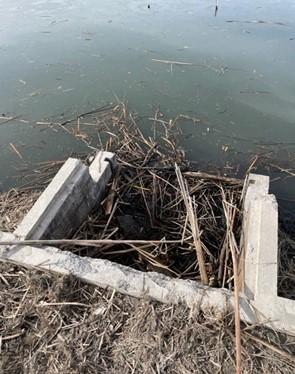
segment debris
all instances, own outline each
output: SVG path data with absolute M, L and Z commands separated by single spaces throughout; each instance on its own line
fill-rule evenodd
M 39 90 L 34 91 L 29 94 L 30 97 L 34 97 L 40 95 L 41 93 L 41 89 L 37 89 Z
M 180 169 L 176 164 L 175 168 L 176 174 L 180 188 L 182 196 L 186 209 L 188 220 L 190 223 L 190 229 L 194 240 L 194 244 L 196 251 L 197 258 L 200 269 L 201 280 L 203 284 L 208 285 L 208 277 L 205 266 L 203 249 L 201 240 L 200 235 L 200 231 L 196 211 L 193 206 L 192 198 L 191 198 L 188 186 L 185 182 L 183 178 Z
M 13 143 L 9 143 L 9 144 L 11 148 L 17 155 L 22 161 L 23 159 L 23 158 L 19 151 L 18 151 L 16 147 Z
M 7 117 L 3 116 L 1 117 L 0 118 L 0 119 L 4 119 L 4 121 L 0 122 L 0 126 L 7 123 L 11 121 L 15 121 L 13 120 L 18 119 L 21 117 L 19 116 Z
M 193 64 L 194 63 L 187 62 L 173 61 L 169 60 L 153 59 L 152 60 L 152 61 L 156 62 L 165 63 L 163 64 L 178 65 L 185 65 L 192 66 Z
M 294 373 L 295 344 L 291 337 L 255 326 L 255 335 L 248 332 L 254 327 L 242 325 L 239 336 L 237 316 L 235 338 L 232 315 L 220 320 L 189 311 L 181 305 L 173 306 L 138 300 L 84 284 L 70 276 L 62 277 L 1 262 L 0 291 L 1 304 L 0 339 L 1 349 L 0 354 L 2 369 L 8 373 L 21 372 L 26 364 L 35 373 L 53 367 L 53 372 L 71 372 L 73 367 L 89 372 L 152 372 L 156 370 L 169 373 L 222 371 L 231 373 L 235 370 L 234 353 L 236 348 L 239 368 L 241 360 L 244 371 L 264 373 L 277 372 Z M 196 253 L 195 240 L 203 253 L 205 270 L 213 286 L 233 288 L 236 283 L 235 257 L 237 253 L 240 232 L 242 185 L 241 180 L 220 175 L 214 175 L 194 170 L 178 146 L 176 121 L 161 118 L 161 122 L 155 121 L 154 137 L 144 136 L 137 124 L 136 117 L 121 104 L 111 109 L 78 116 L 66 124 L 70 135 L 87 131 L 101 134 L 100 140 L 106 149 L 117 153 L 119 167 L 110 186 L 104 204 L 93 212 L 75 234 L 70 244 L 62 241 L 62 248 L 84 255 L 107 258 L 147 271 L 154 270 L 166 272 L 175 277 L 201 279 L 201 271 Z M 26 187 L 0 194 L 0 230 L 12 231 L 30 208 L 64 161 L 60 160 L 37 164 L 33 174 L 27 176 Z M 135 226 L 136 233 L 129 233 L 129 225 Z M 288 283 L 287 278 L 280 278 L 281 285 Z M 92 156 L 82 156 L 85 162 Z M 250 167 L 257 162 L 255 157 Z M 196 218 L 199 227 L 196 231 Z
M 272 93 L 270 91 L 262 90 L 250 90 L 244 89 L 246 90 L 240 90 L 240 93 L 243 94 L 253 94 L 257 95 L 262 94 L 268 94 Z
M 70 88 L 62 90 L 63 94 L 64 93 L 70 92 L 76 89 L 73 88 Z
M 225 189 L 232 196 L 240 214 L 241 195 L 243 182 L 238 179 L 195 171 L 189 164 L 182 149 L 177 145 L 178 132 L 177 121 L 182 120 L 182 115 L 172 120 L 167 120 L 159 115 L 154 120 L 154 129 L 153 138 L 144 136 L 137 124 L 136 117 L 128 111 L 124 104 L 120 104 L 113 108 L 79 116 L 79 131 L 76 120 L 67 122 L 67 131 L 75 136 L 82 131 L 99 130 L 102 148 L 115 153 L 117 158 L 118 169 L 108 190 L 104 204 L 93 212 L 72 238 L 78 242 L 66 243 L 61 247 L 80 255 L 110 259 L 137 269 L 147 271 L 156 269 L 177 277 L 201 280 L 207 284 L 210 277 L 218 286 L 229 286 L 228 279 L 232 278 L 231 261 L 227 261 L 220 271 L 220 255 L 224 246 L 226 227 L 225 213 L 223 209 L 221 187 Z M 188 201 L 178 185 L 182 177 L 188 188 Z M 240 229 L 239 219 L 234 228 L 238 236 Z M 89 135 L 88 144 L 92 147 L 97 147 Z M 204 259 L 196 258 L 200 251 L 204 252 Z M 222 274 L 220 284 L 218 280 L 218 272 Z M 175 173 L 175 162 L 179 171 Z M 90 126 L 92 117 L 94 127 Z M 195 231 L 197 221 L 199 228 Z M 184 203 L 191 200 L 191 204 Z

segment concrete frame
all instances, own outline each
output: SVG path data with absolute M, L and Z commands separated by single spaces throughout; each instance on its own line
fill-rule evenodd
M 287 332 L 295 335 L 295 301 L 278 296 L 278 289 L 277 287 L 278 279 L 278 205 L 275 196 L 269 193 L 269 177 L 261 175 L 250 174 L 248 178 L 244 206 L 243 233 L 243 250 L 240 265 L 243 275 L 243 280 L 241 290 L 261 317 L 268 321 L 267 325 L 275 329 Z
M 295 335 L 295 302 L 277 296 L 278 216 L 277 202 L 274 196 L 268 194 L 269 177 L 250 174 L 247 182 L 245 198 L 242 242 L 243 248 L 243 256 L 240 261 L 240 309 L 241 319 L 248 323 L 261 323 L 281 331 Z M 142 272 L 106 260 L 83 257 L 52 247 L 10 246 L 0 246 L 0 259 L 31 267 L 35 267 L 63 274 L 72 274 L 85 281 L 101 287 L 111 287 L 124 294 L 136 297 L 149 297 L 165 303 L 184 303 L 191 308 L 206 312 L 210 310 L 219 315 L 234 311 L 234 302 L 233 293 L 227 290 L 208 287 L 194 281 L 175 279 L 153 272 Z M 0 232 L 0 243 L 17 239 L 49 239 L 66 238 L 70 233 L 67 225 L 72 224 L 75 228 L 82 222 L 93 207 L 102 199 L 105 188 L 112 175 L 116 159 L 113 154 L 100 152 L 95 158 L 89 168 L 78 160 L 70 159 L 61 169 L 13 234 Z

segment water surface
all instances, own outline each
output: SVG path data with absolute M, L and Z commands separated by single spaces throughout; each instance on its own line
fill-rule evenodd
M 72 151 L 82 152 L 86 148 L 61 131 L 56 132 L 35 124 L 38 120 L 68 118 L 120 98 L 128 101 L 130 107 L 142 116 L 151 115 L 158 106 L 168 117 L 180 113 L 200 118 L 199 125 L 186 120 L 182 123 L 184 134 L 183 145 L 191 159 L 203 165 L 246 165 L 253 153 L 274 151 L 274 157 L 283 164 L 294 158 L 295 128 L 295 76 L 294 72 L 295 50 L 295 4 L 292 0 L 219 1 L 219 9 L 215 17 L 215 1 L 192 1 L 90 0 L 81 1 L 67 0 L 48 1 L 12 0 L 0 2 L 1 19 L 0 34 L 0 112 L 8 116 L 20 116 L 16 119 L 0 126 L 0 189 L 6 189 L 15 185 L 15 177 L 24 166 L 37 161 L 66 158 Z M 291 178 L 273 184 L 273 190 L 285 201 L 295 199 Z M 174 65 L 153 61 L 157 59 L 184 62 L 194 65 Z M 142 124 L 147 130 L 151 123 L 142 120 Z M 23 159 L 12 149 L 10 142 L 16 147 Z M 18 120 L 25 119 L 27 124 Z

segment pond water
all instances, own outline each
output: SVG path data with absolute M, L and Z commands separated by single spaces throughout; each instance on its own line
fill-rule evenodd
M 16 184 L 14 177 L 25 167 L 39 161 L 65 158 L 73 151 L 84 151 L 83 146 L 63 132 L 36 125 L 35 121 L 65 119 L 119 99 L 128 101 L 129 107 L 138 112 L 141 117 L 152 115 L 159 106 L 166 115 L 173 116 L 179 113 L 199 118 L 201 122 L 182 121 L 184 134 L 183 145 L 191 159 L 202 165 L 223 165 L 240 164 L 242 170 L 254 154 L 272 152 L 275 161 L 285 168 L 294 160 L 295 138 L 295 1 L 261 0 L 219 1 L 216 15 L 216 1 L 168 0 L 115 0 L 111 1 L 89 0 L 80 1 L 68 0 L 12 0 L 0 3 L 1 18 L 0 31 L 0 114 L 17 118 L 6 123 L 0 117 L 0 189 L 4 190 Z M 291 178 L 273 182 L 273 189 L 286 204 L 295 199 Z M 187 64 L 171 64 L 166 61 L 182 62 Z M 148 121 L 143 121 L 143 127 L 151 126 Z

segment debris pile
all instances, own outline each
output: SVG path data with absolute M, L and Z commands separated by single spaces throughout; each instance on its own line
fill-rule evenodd
M 108 239 L 119 240 L 130 240 L 129 244 L 106 244 L 96 248 L 90 247 L 63 247 L 80 255 L 109 259 L 145 271 L 159 271 L 174 277 L 198 280 L 214 286 L 231 288 L 233 275 L 228 234 L 229 229 L 234 232 L 238 243 L 241 227 L 242 184 L 240 180 L 217 175 L 212 175 L 193 170 L 177 142 L 180 136 L 176 121 L 167 121 L 158 114 L 154 119 L 152 136 L 144 135 L 137 124 L 136 119 L 123 104 L 102 113 L 95 119 L 103 150 L 115 152 L 118 165 L 111 183 L 108 187 L 105 200 L 88 218 L 74 235 L 73 239 L 94 240 Z M 79 134 L 85 141 L 89 139 L 82 129 L 83 120 L 79 122 Z M 235 208 L 233 217 L 230 221 L 227 213 L 229 207 Z M 133 244 L 134 240 L 140 240 L 141 244 Z M 89 128 L 89 119 L 86 120 Z
M 43 372 L 54 373 L 65 372 L 114 373 L 123 371 L 138 372 L 209 372 L 216 371 L 233 372 L 235 368 L 233 357 L 236 348 L 233 335 L 239 333 L 239 357 L 245 371 L 264 373 L 275 372 L 294 373 L 294 338 L 257 326 L 242 326 L 234 332 L 232 315 L 218 321 L 212 316 L 195 313 L 180 305 L 174 306 L 118 295 L 112 290 L 104 290 L 85 284 L 70 276 L 63 277 L 7 263 L 0 263 L 0 369 L 4 372 Z M 84 256 L 110 259 L 144 271 L 161 271 L 173 277 L 200 280 L 213 286 L 233 288 L 236 283 L 236 257 L 240 238 L 243 192 L 243 181 L 221 175 L 213 175 L 194 170 L 175 140 L 179 138 L 175 121 L 166 121 L 158 112 L 153 120 L 153 135 L 143 135 L 134 117 L 123 104 L 113 108 L 80 116 L 75 120 L 63 124 L 67 132 L 85 143 L 93 152 L 99 150 L 92 134 L 99 135 L 100 148 L 116 153 L 118 164 L 102 204 L 94 210 L 74 235 L 73 239 L 113 239 L 114 242 L 95 247 L 72 246 L 63 248 Z M 49 161 L 36 167 L 37 178 L 29 177 L 25 187 L 0 194 L 0 230 L 13 231 L 50 181 L 64 161 Z M 288 261 L 295 247 L 292 239 L 280 233 L 281 263 L 279 286 L 281 296 L 293 297 L 290 282 L 295 263 Z M 82 155 L 83 160 L 88 163 L 92 156 Z
M 241 212 L 243 192 L 242 180 L 226 177 L 220 173 L 208 174 L 197 170 L 186 158 L 178 143 L 182 136 L 178 122 L 179 116 L 172 120 L 166 120 L 158 110 L 151 119 L 152 129 L 151 134 L 143 134 L 138 125 L 139 119 L 132 113 L 128 113 L 126 106 L 122 104 L 116 106 L 106 106 L 90 112 L 82 114 L 62 124 L 52 123 L 86 145 L 90 153 L 76 155 L 87 163 L 98 150 L 103 149 L 116 153 L 118 166 L 102 206 L 95 209 L 75 234 L 73 239 L 114 239 L 141 240 L 141 244 L 128 244 L 106 245 L 99 247 L 63 247 L 80 255 L 109 259 L 141 270 L 162 272 L 170 276 L 202 281 L 197 253 L 201 250 L 208 282 L 212 286 L 233 288 L 233 271 L 230 248 L 233 244 L 229 232 L 234 233 L 235 248 L 239 242 L 241 226 Z M 23 187 L 0 194 L 0 230 L 12 232 L 65 161 L 55 160 L 34 165 L 34 171 L 23 177 Z M 279 239 L 280 256 L 278 286 L 280 296 L 295 299 L 294 290 L 294 235 L 289 235 L 285 232 L 280 232 Z M 191 222 L 185 200 L 186 195 L 190 196 L 196 222 Z M 182 191 L 180 185 L 182 179 L 189 191 Z M 234 214 L 233 221 L 229 220 L 229 209 L 233 209 Z M 181 175 L 176 176 L 176 172 L 179 168 Z

